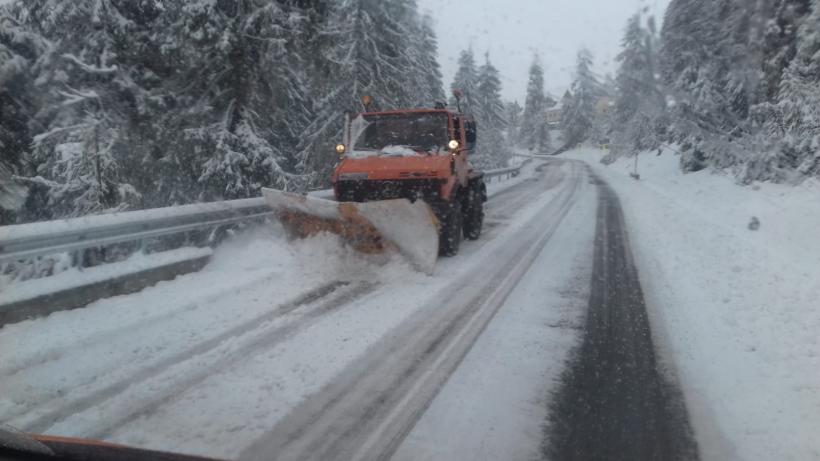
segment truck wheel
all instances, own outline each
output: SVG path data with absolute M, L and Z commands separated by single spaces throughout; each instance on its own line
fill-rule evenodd
M 467 203 L 467 207 L 464 211 L 463 221 L 464 219 L 463 229 L 464 237 L 470 240 L 477 240 L 480 236 L 482 231 L 484 216 L 483 205 L 483 201 L 476 190 L 473 188 L 470 192 Z
M 441 226 L 439 238 L 439 254 L 443 256 L 455 256 L 458 252 L 460 247 L 462 232 L 462 219 L 461 204 L 457 199 L 451 202 L 442 206 L 440 216 Z

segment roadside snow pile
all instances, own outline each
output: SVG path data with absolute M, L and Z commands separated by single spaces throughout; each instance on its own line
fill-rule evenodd
M 326 280 L 359 280 L 384 281 L 391 280 L 395 277 L 401 278 L 411 274 L 418 273 L 407 259 L 398 253 L 387 253 L 368 255 L 357 251 L 350 246 L 345 244 L 340 237 L 334 234 L 326 233 L 309 238 L 296 240 L 289 242 L 295 258 L 302 267 L 306 274 L 317 274 Z
M 305 239 L 285 240 L 281 226 L 275 223 L 273 228 L 262 226 L 240 236 L 236 239 L 217 248 L 211 263 L 202 271 L 212 271 L 230 274 L 249 273 L 269 273 L 274 270 L 300 275 L 306 280 L 319 281 L 365 279 L 372 280 L 377 277 L 390 277 L 394 275 L 403 275 L 407 272 L 415 272 L 402 256 L 397 254 L 386 254 L 366 255 L 345 244 L 339 236 L 329 233 L 324 233 Z M 305 288 L 314 287 L 317 283 L 307 282 Z
M 3 299 L 0 305 L 6 305 L 29 300 L 78 287 L 112 280 L 129 275 L 185 261 L 192 260 L 209 256 L 212 252 L 210 248 L 202 248 L 188 247 L 151 254 L 136 253 L 124 261 L 96 266 L 82 269 L 70 268 L 52 276 L 8 284 L 4 286 L 0 283 L 0 290 L 3 294 Z
M 796 187 L 765 183 L 739 187 L 730 177 L 705 171 L 683 175 L 678 168 L 678 156 L 670 151 L 639 156 L 640 182 L 629 178 L 635 159 L 621 159 L 607 167 L 599 163 L 602 151 L 581 148 L 564 156 L 584 160 L 616 190 L 622 201 L 630 235 L 661 353 L 678 373 L 704 459 L 814 459 L 820 456 L 820 439 L 815 436 L 820 423 L 820 249 L 816 242 L 820 225 L 820 184 L 812 179 Z
M 335 281 L 362 280 L 373 283 L 405 279 L 409 275 L 425 279 L 400 261 L 373 261 L 340 244 L 336 236 L 326 235 L 290 243 L 281 236 L 281 228 L 260 227 L 224 244 L 215 251 L 210 263 L 200 272 L 184 275 L 133 294 L 99 300 L 81 309 L 57 312 L 47 316 L 4 326 L 0 331 L 0 350 L 9 351 L 0 362 L 0 418 L 13 426 L 23 428 L 35 427 L 42 432 L 86 437 L 130 414 L 131 410 L 149 404 L 159 391 L 176 392 L 187 387 L 184 383 L 200 375 L 208 377 L 212 363 L 244 341 L 253 341 L 256 334 L 299 318 L 299 310 L 276 316 L 277 310 L 312 291 Z M 65 407 L 84 400 L 88 402 L 47 422 L 36 422 Z M 294 367 L 293 363 L 281 363 L 282 368 Z M 212 396 L 212 401 L 219 402 L 222 396 Z M 314 343 L 319 335 L 307 338 Z M 166 445 L 159 448 L 173 449 L 174 445 Z

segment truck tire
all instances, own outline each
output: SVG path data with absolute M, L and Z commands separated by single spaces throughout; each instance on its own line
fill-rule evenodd
M 484 216 L 483 204 L 484 200 L 480 192 L 477 187 L 471 187 L 467 199 L 467 205 L 464 210 L 463 223 L 463 231 L 464 237 L 470 240 L 477 240 L 480 236 L 482 231 Z
M 453 201 L 442 205 L 440 209 L 439 217 L 441 224 L 439 236 L 439 254 L 442 256 L 454 256 L 458 254 L 461 242 L 463 221 L 460 201 L 454 199 Z

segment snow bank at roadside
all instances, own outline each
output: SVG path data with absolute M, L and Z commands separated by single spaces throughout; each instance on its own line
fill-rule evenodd
M 820 248 L 816 241 L 820 227 L 820 184 L 812 179 L 796 187 L 766 183 L 740 187 L 729 177 L 707 171 L 683 175 L 678 168 L 678 157 L 670 151 L 639 156 L 640 182 L 630 178 L 634 160 L 624 158 L 607 167 L 599 163 L 603 151 L 582 148 L 564 155 L 587 161 L 617 192 L 621 198 L 635 254 L 661 353 L 677 370 L 704 459 L 815 459 L 820 457 L 820 440 L 815 435 L 820 423 Z M 760 221 L 759 230 L 748 229 L 753 217 Z
M 5 305 L 28 300 L 81 286 L 94 284 L 155 268 L 169 265 L 180 262 L 209 256 L 213 251 L 209 248 L 186 247 L 152 254 L 137 253 L 123 261 L 83 269 L 71 268 L 52 276 L 13 283 L 0 288 L 4 298 L 0 304 Z
M 57 312 L 48 316 L 7 325 L 0 330 L 0 350 L 10 351 L 0 363 L 0 418 L 13 426 L 24 427 L 53 409 L 55 404 L 91 396 L 128 381 L 178 355 L 183 354 L 273 310 L 279 306 L 331 281 L 361 279 L 373 281 L 401 279 L 416 273 L 397 255 L 383 255 L 381 259 L 366 257 L 343 245 L 335 235 L 322 235 L 301 241 L 287 242 L 277 227 L 260 226 L 221 246 L 214 252 L 211 262 L 199 272 L 184 275 L 133 294 L 103 299 L 81 309 Z M 161 369 L 166 386 L 183 379 L 197 364 L 195 353 L 190 357 Z M 91 407 L 89 419 L 78 418 L 89 425 L 66 423 L 71 429 L 56 429 L 56 434 L 85 435 L 100 417 Z M 113 401 L 126 406 L 139 404 L 152 390 L 142 395 L 139 379 L 134 378 L 134 387 Z M 221 341 L 218 352 L 230 347 L 238 338 Z M 100 397 L 99 405 L 105 404 L 108 398 Z

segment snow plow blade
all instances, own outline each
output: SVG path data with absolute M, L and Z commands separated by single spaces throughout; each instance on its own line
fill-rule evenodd
M 376 254 L 391 250 L 400 252 L 419 270 L 431 274 L 437 258 L 439 245 L 438 222 L 430 206 L 420 200 L 413 203 L 405 199 L 399 199 L 368 202 L 340 202 L 272 189 L 263 188 L 264 197 L 283 225 L 290 238 L 304 238 L 324 232 L 329 232 L 340 236 L 345 242 L 358 251 L 368 254 Z

